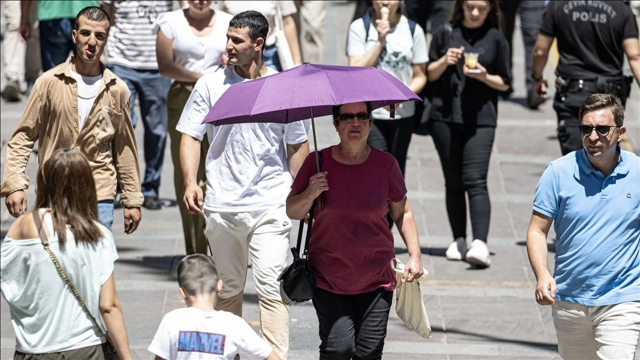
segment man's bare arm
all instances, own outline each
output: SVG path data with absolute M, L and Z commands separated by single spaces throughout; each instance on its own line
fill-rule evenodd
M 200 155 L 201 141 L 187 134 L 183 134 L 180 143 L 180 162 L 185 184 L 185 192 L 183 200 L 188 211 L 193 214 L 202 214 L 201 208 L 203 204 L 203 193 L 197 181 L 197 176 L 200 159 Z
M 544 69 L 548 60 L 548 57 L 554 38 L 541 34 L 539 34 L 536 41 L 533 52 L 532 59 L 532 75 L 535 77 L 542 77 Z
M 640 42 L 638 38 L 630 38 L 623 41 L 623 48 L 628 60 L 630 67 L 638 85 L 640 85 Z
M 298 144 L 287 144 L 287 157 L 289 166 L 289 170 L 292 176 L 295 178 L 302 164 L 306 158 L 309 154 L 309 144 L 307 140 L 303 142 Z
M 539 304 L 544 305 L 549 305 L 553 304 L 555 300 L 556 286 L 555 281 L 551 275 L 548 268 L 547 257 L 548 252 L 547 247 L 547 236 L 552 223 L 553 219 L 538 212 L 534 211 L 531 218 L 526 241 L 528 254 L 531 265 L 535 275 L 538 281 L 536 289 L 536 299 Z

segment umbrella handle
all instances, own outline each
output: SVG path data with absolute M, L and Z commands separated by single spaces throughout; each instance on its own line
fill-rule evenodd
M 316 154 L 315 159 L 317 172 L 320 172 L 319 158 L 318 153 L 319 150 L 317 144 L 316 132 L 315 127 L 315 123 L 313 113 L 313 108 L 311 108 L 311 119 L 313 138 L 314 143 L 314 147 Z M 320 196 L 319 202 L 320 204 L 320 211 L 324 210 L 325 202 L 325 196 L 324 191 Z
M 318 155 L 318 151 L 316 134 L 315 123 L 313 113 L 313 108 L 311 108 L 311 120 L 313 137 L 314 145 L 314 149 L 316 153 L 315 159 L 317 172 L 320 172 L 320 168 Z

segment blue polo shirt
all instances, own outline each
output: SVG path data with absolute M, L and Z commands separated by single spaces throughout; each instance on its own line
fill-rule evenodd
M 548 164 L 537 186 L 534 201 L 534 210 L 555 220 L 554 228 L 557 236 L 554 275 L 557 285 L 557 299 L 587 306 L 602 306 L 640 300 L 640 158 L 633 153 L 621 151 L 620 161 L 612 173 L 606 178 L 590 164 L 584 149 L 571 153 Z

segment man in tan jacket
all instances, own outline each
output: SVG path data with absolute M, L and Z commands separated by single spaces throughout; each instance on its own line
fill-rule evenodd
M 93 170 L 98 200 L 98 219 L 110 229 L 113 223 L 114 199 L 116 192 L 116 176 L 122 185 L 121 199 L 124 206 L 125 233 L 130 234 L 136 230 L 141 219 L 140 207 L 143 201 L 140 185 L 137 148 L 129 111 L 130 93 L 125 83 L 99 62 L 107 40 L 110 23 L 108 14 L 98 7 L 87 7 L 78 14 L 72 35 L 77 48 L 77 54 L 58 66 L 44 73 L 36 82 L 31 92 L 23 117 L 8 143 L 4 180 L 0 190 L 0 196 L 6 197 L 6 206 L 14 218 L 27 211 L 27 202 L 24 190 L 29 187 L 29 178 L 24 174 L 31 151 L 37 140 L 39 145 L 39 165 L 41 165 L 58 149 L 78 148 L 87 156 Z

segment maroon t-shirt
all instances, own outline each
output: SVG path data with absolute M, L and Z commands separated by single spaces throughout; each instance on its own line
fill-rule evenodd
M 390 203 L 400 201 L 405 197 L 407 190 L 397 162 L 393 156 L 373 148 L 368 158 L 362 164 L 350 165 L 339 163 L 332 156 L 332 147 L 323 150 L 323 162 L 322 171 L 326 171 L 329 189 L 325 194 L 325 206 L 323 211 L 319 206 L 315 206 L 313 230 L 309 246 L 309 260 L 315 270 L 317 287 L 338 294 L 360 294 L 373 291 L 380 287 L 392 291 L 395 287 L 395 274 L 390 265 L 390 260 L 394 258 L 394 240 L 386 219 Z M 292 186 L 293 192 L 302 193 L 308 186 L 310 177 L 316 173 L 315 152 L 305 159 Z

